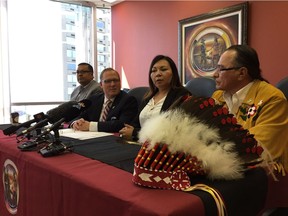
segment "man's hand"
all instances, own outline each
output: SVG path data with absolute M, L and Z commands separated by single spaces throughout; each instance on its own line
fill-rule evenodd
M 89 128 L 90 122 L 86 121 L 82 118 L 78 120 L 77 120 L 72 124 L 72 128 L 75 130 L 84 131 L 89 131 Z

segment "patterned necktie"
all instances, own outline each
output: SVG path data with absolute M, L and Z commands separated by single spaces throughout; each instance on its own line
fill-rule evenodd
M 102 122 L 106 121 L 107 116 L 109 111 L 112 104 L 112 102 L 109 98 L 109 100 L 107 100 L 106 105 L 104 109 L 102 114 L 100 122 L 101 121 Z

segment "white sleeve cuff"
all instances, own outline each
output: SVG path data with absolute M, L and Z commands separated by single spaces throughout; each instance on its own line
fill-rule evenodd
M 89 125 L 89 131 L 96 132 L 98 132 L 98 122 L 93 122 L 91 121 Z

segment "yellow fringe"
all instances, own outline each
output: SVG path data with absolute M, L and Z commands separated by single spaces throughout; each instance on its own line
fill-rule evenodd
M 286 174 L 283 164 L 279 162 L 273 162 L 272 165 L 274 170 L 281 174 L 283 177 L 287 175 Z
M 221 196 L 218 191 L 211 187 L 207 185 L 203 184 L 196 184 L 184 190 L 185 191 L 201 190 L 209 193 L 213 198 L 216 204 L 218 212 L 218 216 L 223 216 L 228 215 L 227 213 L 225 204 Z

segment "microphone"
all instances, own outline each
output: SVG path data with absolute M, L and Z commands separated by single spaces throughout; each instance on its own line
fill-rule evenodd
M 45 118 L 45 114 L 43 112 L 36 114 L 34 116 L 33 115 L 34 119 L 27 121 L 18 125 L 12 125 L 12 126 L 7 128 L 3 130 L 4 135 L 9 135 L 13 134 L 19 129 L 23 127 L 27 128 L 28 127 L 32 124 L 36 122 L 38 122 Z
M 22 136 L 36 129 L 44 126 L 48 124 L 48 122 L 53 123 L 59 120 L 63 114 L 64 111 L 65 113 L 68 108 L 69 107 L 75 104 L 76 104 L 76 102 L 70 101 L 68 102 L 66 102 L 60 105 L 59 106 L 48 111 L 47 112 L 47 113 L 43 119 L 31 127 L 27 128 L 29 129 L 24 130 L 17 135 L 17 137 Z
M 52 126 L 51 126 L 45 130 L 39 135 L 37 137 L 34 141 L 28 143 L 24 143 L 18 146 L 19 149 L 24 150 L 30 149 L 38 145 L 38 141 L 40 140 L 42 144 L 42 137 L 50 133 L 50 131 L 58 129 L 62 123 L 66 121 L 70 121 L 77 117 L 80 113 L 88 108 L 92 103 L 90 100 L 86 99 L 79 102 L 73 101 L 66 102 L 60 105 L 59 106 L 48 111 L 46 116 L 47 118 L 39 122 L 37 127 L 40 127 L 44 125 L 48 122 L 52 123 Z M 32 126 L 30 130 L 34 130 Z
M 39 122 L 30 127 L 22 131 L 18 134 L 17 133 L 17 137 L 22 136 L 29 133 L 34 130 L 38 128 L 40 128 L 48 124 L 48 119 L 46 118 L 44 118 L 48 116 L 43 114 L 43 116 L 45 117 L 41 118 L 43 120 L 37 121 Z
M 21 132 L 17 135 L 17 137 L 22 136 L 28 133 L 29 133 L 37 128 L 40 128 L 48 124 L 48 122 L 53 123 L 54 123 L 61 119 L 64 114 L 65 116 L 65 112 L 67 112 L 70 108 L 74 106 L 78 106 L 78 103 L 75 101 L 70 101 L 62 104 L 57 107 L 52 109 L 47 112 L 47 116 L 46 114 L 45 116 L 43 112 L 40 119 L 39 115 L 40 117 L 40 114 L 38 114 L 34 115 L 35 120 L 36 118 L 39 119 L 36 124 Z M 83 102 L 81 100 L 81 104 L 82 103 L 88 104 L 89 102 Z M 91 102 L 90 100 L 90 104 Z M 42 121 L 39 121 L 40 120 Z
M 49 131 L 54 131 L 58 129 L 61 124 L 66 121 L 70 121 L 77 117 L 93 103 L 89 100 L 85 100 L 78 102 L 78 104 L 77 105 L 73 105 L 64 115 L 60 120 L 56 122 L 50 127 L 45 130 L 40 136 L 48 135 L 47 134 L 51 132 Z M 56 142 L 51 143 L 40 150 L 39 153 L 44 157 L 48 157 L 58 155 L 70 149 L 71 148 L 58 140 L 54 141 Z
M 68 122 L 79 116 L 81 113 L 82 112 L 86 110 L 92 103 L 90 100 L 86 99 L 83 100 L 79 102 L 68 103 L 70 104 L 68 105 L 62 106 L 64 107 L 62 111 L 61 109 L 61 113 L 57 113 L 58 116 L 57 117 L 53 116 L 53 122 L 52 126 L 49 127 L 43 131 L 40 135 L 40 136 L 44 136 L 53 131 L 59 128 L 62 123 L 64 122 Z

